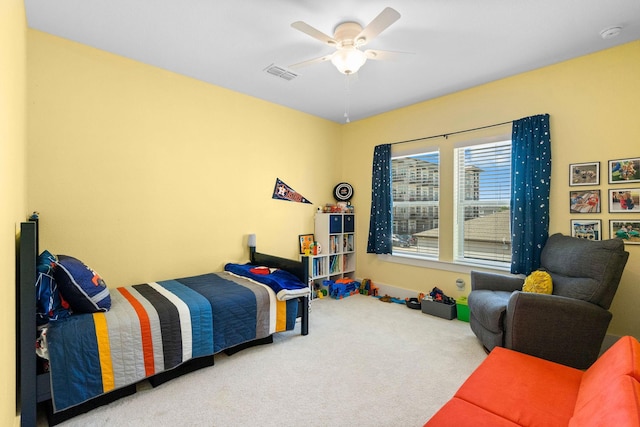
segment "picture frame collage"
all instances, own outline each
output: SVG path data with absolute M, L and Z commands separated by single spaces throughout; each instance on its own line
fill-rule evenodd
M 569 165 L 569 187 L 586 187 L 584 188 L 572 188 L 569 193 L 569 208 L 571 214 L 598 214 L 602 213 L 603 200 L 607 200 L 608 213 L 615 214 L 622 214 L 620 218 L 609 219 L 609 238 L 621 239 L 627 244 L 640 244 L 640 157 L 609 160 L 607 164 L 607 183 L 612 186 L 603 191 L 599 188 L 592 188 L 600 186 L 600 162 L 573 163 Z M 592 240 L 603 240 L 602 219 L 571 219 L 571 236 Z M 624 218 L 629 214 L 636 214 L 635 217 Z

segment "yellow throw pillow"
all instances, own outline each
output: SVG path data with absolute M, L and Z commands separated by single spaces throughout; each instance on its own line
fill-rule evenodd
M 539 271 L 541 270 L 533 272 L 526 278 L 522 288 L 523 292 L 539 293 L 546 294 L 552 294 L 553 289 L 552 280 L 551 276 L 545 271 Z

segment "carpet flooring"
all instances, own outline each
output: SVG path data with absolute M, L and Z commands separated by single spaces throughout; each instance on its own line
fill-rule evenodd
M 178 378 L 153 389 L 145 382 L 139 384 L 137 393 L 64 422 L 60 426 L 297 426 L 420 426 L 451 397 L 466 378 L 487 356 L 466 322 L 438 318 L 396 303 L 386 303 L 372 297 L 355 295 L 342 300 L 324 299 L 311 301 L 310 332 L 308 336 L 299 336 L 299 325 L 292 331 L 275 335 L 274 343 L 244 350 L 231 356 L 221 354 L 215 355 L 215 365 Z

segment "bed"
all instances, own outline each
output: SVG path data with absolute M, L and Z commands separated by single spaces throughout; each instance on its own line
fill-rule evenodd
M 22 222 L 19 242 L 17 306 L 18 320 L 18 396 L 22 425 L 35 426 L 38 404 L 46 404 L 50 424 L 56 424 L 78 414 L 135 392 L 137 383 L 147 379 L 154 387 L 184 373 L 214 364 L 213 355 L 223 351 L 230 354 L 250 346 L 271 342 L 273 333 L 294 329 L 299 318 L 301 335 L 308 335 L 309 294 L 308 283 L 308 259 L 296 261 L 260 253 L 250 247 L 250 264 L 226 264 L 225 271 L 109 289 L 109 308 L 91 313 L 78 313 L 47 324 L 45 337 L 39 337 L 36 331 L 36 290 L 34 285 L 39 277 L 38 219 Z M 33 350 L 37 339 L 39 344 L 46 344 L 39 354 L 46 354 L 48 361 L 38 357 Z

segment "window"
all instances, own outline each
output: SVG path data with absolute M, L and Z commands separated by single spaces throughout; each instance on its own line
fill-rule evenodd
M 439 151 L 430 151 L 424 153 L 392 158 L 391 164 L 392 168 L 393 232 L 392 241 L 394 254 L 404 254 L 417 255 L 431 258 L 438 256 L 439 196 Z
M 479 265 L 488 268 L 507 269 L 511 261 L 510 206 L 511 190 L 511 141 L 509 135 L 505 132 L 498 135 L 478 137 L 471 139 L 461 137 L 449 138 L 438 146 L 424 147 L 417 144 L 396 148 L 391 160 L 392 212 L 393 217 L 392 234 L 392 256 L 387 260 L 414 265 L 437 262 L 445 269 L 459 269 L 450 265 L 457 264 L 463 269 Z
M 454 190 L 456 195 L 454 207 L 454 261 L 490 263 L 509 263 L 511 259 L 510 206 L 511 182 L 511 140 L 454 148 L 455 163 Z

